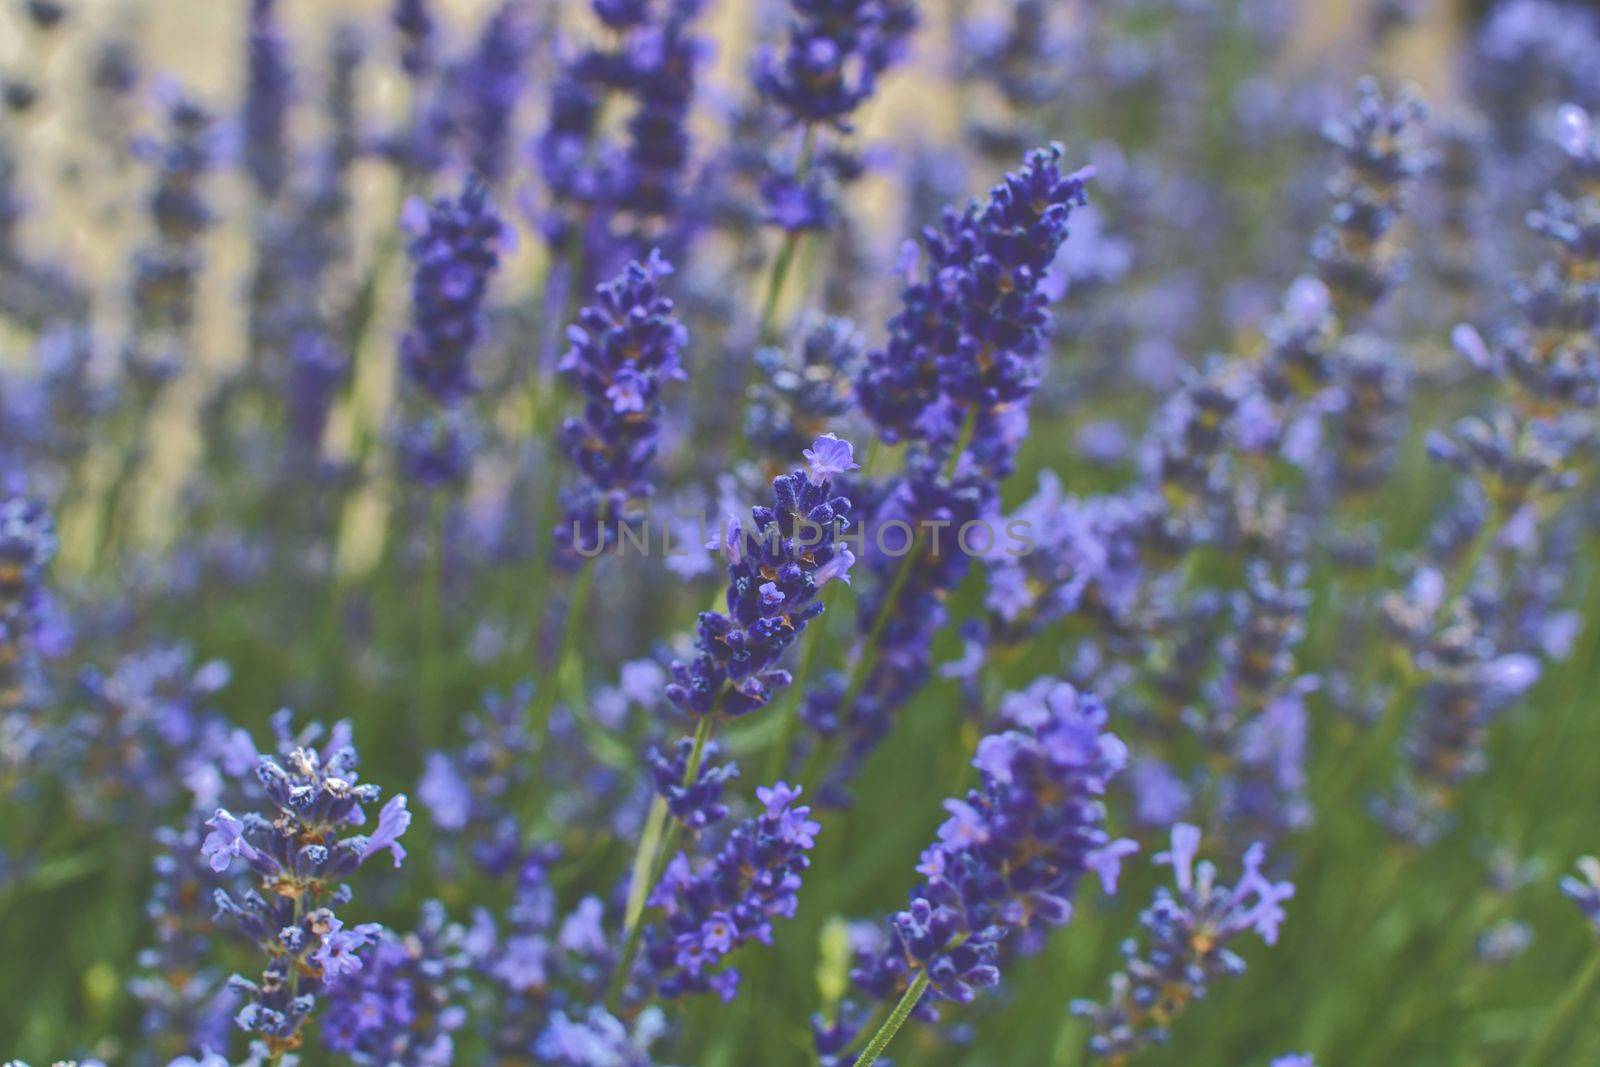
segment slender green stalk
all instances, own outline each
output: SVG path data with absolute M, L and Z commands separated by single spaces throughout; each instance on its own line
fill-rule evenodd
M 1591 954 L 1587 965 L 1563 996 L 1517 1062 L 1517 1067 L 1536 1067 L 1555 1062 L 1548 1056 L 1553 1044 L 1567 1028 L 1568 1024 L 1600 977 L 1600 952 Z
M 776 315 L 788 277 L 791 273 L 804 231 L 793 230 L 786 232 L 768 275 L 762 304 L 758 330 L 758 342 L 765 344 L 775 339 Z M 807 124 L 797 167 L 797 180 L 803 182 L 808 174 L 814 152 L 815 127 Z
M 563 692 L 575 694 L 581 692 L 581 659 L 578 640 L 599 557 L 595 556 L 585 561 L 572 588 L 553 673 L 546 684 L 540 687 L 530 723 L 530 736 L 542 737 L 557 701 Z
M 419 656 L 419 693 L 421 700 L 419 733 L 429 745 L 438 740 L 442 722 L 442 667 L 444 660 L 442 614 L 443 534 L 446 500 L 442 492 L 434 491 L 429 504 L 429 521 L 421 603 L 419 615 L 420 631 Z
M 619 1005 L 642 935 L 642 918 L 650 893 L 658 881 L 681 836 L 683 823 L 669 818 L 665 799 L 659 796 L 654 801 L 631 866 L 632 875 L 625 918 L 624 945 L 608 991 L 607 1004 L 614 1008 Z M 698 723 L 682 782 L 686 786 L 695 781 L 720 708 L 714 706 Z
M 919 971 L 884 1023 L 880 1026 L 856 1061 L 856 1067 L 869 1067 L 877 1061 L 909 1017 L 929 985 L 928 973 L 924 969 Z

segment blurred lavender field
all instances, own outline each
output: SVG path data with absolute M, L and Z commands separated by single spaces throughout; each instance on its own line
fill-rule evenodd
M 225 0 L 199 5 L 0 0 L 0 1058 L 35 1064 L 1041 1065 L 1586 1064 L 1600 1062 L 1600 581 L 1600 13 L 1568 2 L 1221 0 Z

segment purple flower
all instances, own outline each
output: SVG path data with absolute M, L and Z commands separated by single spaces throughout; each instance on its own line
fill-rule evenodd
M 1129 840 L 1112 841 L 1104 831 L 1102 798 L 1109 780 L 1125 766 L 1127 752 L 1114 736 L 1105 732 L 1106 710 L 1098 700 L 1055 682 L 1061 692 L 1036 715 L 1031 708 L 1012 721 L 1012 727 L 982 739 L 974 762 L 983 783 L 964 798 L 945 801 L 950 817 L 939 829 L 937 843 L 925 851 L 917 870 L 927 879 L 912 892 L 910 906 L 895 916 L 883 946 L 859 960 L 851 978 L 876 1000 L 894 1001 L 909 983 L 915 971 L 925 970 L 936 996 L 960 1002 L 971 1001 L 977 990 L 999 982 L 1002 939 L 1007 933 L 1066 923 L 1079 879 L 1092 870 L 1109 890 L 1115 886 L 1121 859 L 1137 847 Z
M 411 825 L 412 816 L 407 807 L 407 797 L 403 794 L 397 794 L 388 801 L 380 811 L 377 830 L 365 841 L 361 855 L 362 861 L 387 848 L 390 850 L 396 868 L 400 867 L 406 855 L 406 851 L 399 843 L 399 839 Z
M 395 853 L 397 865 L 404 853 L 397 841 L 411 821 L 402 795 L 385 804 L 374 835 L 344 834 L 365 821 L 365 806 L 376 802 L 380 792 L 376 785 L 360 783 L 347 723 L 336 724 L 320 748 L 311 747 L 321 728 L 312 728 L 292 737 L 286 711 L 273 720 L 280 734 L 281 758 L 262 756 L 255 772 L 269 816 L 252 814 L 240 819 L 221 809 L 206 825 L 212 828 L 199 850 L 215 872 L 225 872 L 234 856 L 246 859 L 257 877 L 257 887 L 237 899 L 223 888 L 215 891 L 216 918 L 231 922 L 268 959 L 259 983 L 235 975 L 232 984 L 246 999 L 235 1019 L 239 1027 L 256 1035 L 269 1051 L 297 1048 L 306 1022 L 326 988 L 357 973 L 363 965 L 360 953 L 377 939 L 382 927 L 364 923 L 349 929 L 331 908 L 348 904 L 349 892 L 341 887 L 365 860 L 385 846 Z
M 218 873 L 225 872 L 235 857 L 250 862 L 257 860 L 261 855 L 244 836 L 245 824 L 225 809 L 218 808 L 214 816 L 204 824 L 212 829 L 201 844 L 201 855 L 207 859 L 212 870 Z
M 1217 882 L 1215 867 L 1209 862 L 1197 862 L 1202 834 L 1196 826 L 1179 823 L 1171 830 L 1171 849 L 1154 856 L 1154 862 L 1172 867 L 1174 888 L 1159 887 L 1153 902 L 1140 916 L 1142 939 L 1130 940 L 1125 948 L 1126 964 L 1111 980 L 1111 993 L 1105 1004 L 1077 1000 L 1072 1011 L 1093 1021 L 1096 1029 L 1089 1048 L 1098 1056 L 1120 1060 L 1163 1038 L 1174 1014 L 1203 997 L 1210 982 L 1242 973 L 1246 964 L 1229 946 L 1241 935 L 1252 931 L 1269 945 L 1275 943 L 1284 912 L 1282 904 L 1294 894 L 1292 883 L 1271 881 L 1261 872 L 1265 849 L 1257 843 L 1245 852 L 1240 879 L 1234 888 Z
M 667 697 L 694 716 L 717 712 L 737 717 L 764 706 L 791 680 L 777 665 L 783 653 L 825 608 L 817 593 L 825 581 L 844 576 L 853 557 L 839 540 L 849 525 L 850 500 L 830 494 L 831 484 L 826 478 L 817 483 L 798 470 L 772 481 L 773 505 L 754 507 L 751 512 L 754 530 L 748 535 L 737 521 L 729 521 L 724 538 L 728 560 L 727 613 L 705 611 L 700 615 L 694 661 L 673 663 Z
M 435 403 L 448 406 L 478 389 L 468 358 L 483 334 L 483 306 L 490 281 L 512 237 L 481 181 L 470 178 L 457 199 L 439 198 L 428 204 L 416 198 L 407 203 L 402 224 L 411 237 L 407 252 L 413 268 L 411 288 L 412 324 L 400 343 L 400 361 L 409 381 Z
M 739 974 L 735 968 L 721 966 L 727 957 L 748 942 L 770 943 L 772 921 L 795 914 L 802 873 L 807 869 L 820 825 L 810 819 L 810 808 L 796 805 L 800 790 L 781 782 L 757 791 L 765 811 L 733 827 L 719 852 L 697 866 L 681 851 L 671 862 L 649 901 L 664 912 L 663 920 L 644 929 L 643 950 L 630 977 L 630 988 L 641 994 L 651 990 L 668 1000 L 695 993 L 714 992 L 727 1001 L 737 993 Z
M 689 337 L 660 286 L 674 269 L 657 251 L 644 262 L 631 262 L 615 279 L 595 289 L 594 302 L 579 313 L 578 322 L 567 331 L 571 345 L 559 365 L 585 399 L 582 417 L 567 419 L 561 430 L 562 448 L 584 479 L 567 491 L 566 516 L 554 534 L 561 553 L 592 557 L 616 544 L 621 525 L 637 520 L 636 505 L 653 494 L 652 471 L 663 410 L 661 398 L 665 384 L 686 377 L 680 361 Z
M 370 923 L 359 925 L 352 929 L 344 929 L 340 921 L 335 918 L 328 920 L 329 929 L 311 959 L 322 968 L 324 980 L 331 983 L 358 973 L 362 967 L 362 960 L 358 953 L 373 943 L 383 930 L 382 925 Z
M 853 448 L 850 442 L 841 440 L 831 432 L 816 439 L 811 448 L 803 451 L 803 455 L 809 467 L 808 478 L 812 485 L 818 486 L 831 479 L 860 468 L 853 458 Z

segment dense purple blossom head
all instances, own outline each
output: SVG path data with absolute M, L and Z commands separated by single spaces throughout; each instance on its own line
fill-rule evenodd
M 922 440 L 948 451 L 965 419 L 977 419 L 973 449 L 987 471 L 1009 473 L 1018 435 L 1012 421 L 1022 416 L 1038 381 L 1040 356 L 1050 320 L 1041 283 L 1067 235 L 1067 223 L 1073 207 L 1084 203 L 1087 172 L 1062 174 L 1060 146 L 1030 153 L 1022 169 L 995 186 L 985 204 L 973 203 L 962 213 L 947 210 L 939 226 L 926 229 L 921 273 L 902 292 L 902 309 L 890 323 L 890 338 L 884 349 L 871 351 L 857 388 L 861 403 L 886 440 Z
M 691 661 L 673 663 L 667 695 L 680 707 L 696 715 L 718 713 L 737 716 L 767 705 L 775 692 L 791 683 L 789 673 L 777 667 L 781 655 L 824 608 L 818 592 L 831 580 L 846 580 L 855 557 L 840 535 L 849 527 L 850 500 L 832 493 L 832 481 L 797 470 L 772 481 L 772 504 L 753 507 L 749 531 L 737 519 L 729 519 L 722 542 L 727 564 L 726 612 L 702 612 L 697 629 L 697 656 Z M 839 459 L 848 452 L 848 443 L 822 438 L 812 448 Z
M 949 817 L 939 828 L 937 841 L 923 853 L 917 870 L 926 880 L 912 892 L 910 906 L 896 915 L 883 949 L 861 962 L 852 975 L 859 986 L 880 1000 L 894 1000 L 916 972 L 925 970 L 936 996 L 960 1002 L 971 1001 L 978 989 L 998 984 L 1002 939 L 1009 933 L 1067 923 L 1079 880 L 1092 871 L 1109 891 L 1114 890 L 1122 858 L 1136 849 L 1132 841 L 1111 839 L 1103 828 L 1106 784 L 1127 764 L 1126 747 L 1106 729 L 1107 711 L 1098 699 L 1061 682 L 1044 680 L 1024 699 L 1008 703 L 1003 729 L 980 740 L 974 762 L 982 782 L 964 798 L 945 801 Z
M 277 195 L 286 177 L 289 161 L 285 139 L 291 89 L 291 74 L 286 53 L 287 44 L 276 23 L 276 0 L 251 0 L 247 44 L 247 89 L 241 117 L 243 163 L 259 195 L 269 200 Z
M 685 377 L 682 360 L 689 335 L 661 288 L 673 267 L 656 251 L 645 262 L 632 262 L 614 279 L 596 288 L 592 304 L 584 308 L 568 331 L 570 345 L 559 367 L 583 396 L 583 413 L 562 424 L 561 446 L 584 478 L 568 492 L 567 515 L 555 535 L 559 547 L 591 557 L 617 542 L 618 525 L 634 518 L 635 506 L 654 492 L 651 477 L 663 408 L 661 403 L 664 386 Z
M 665 914 L 661 922 L 645 929 L 643 954 L 631 980 L 635 986 L 671 999 L 693 993 L 714 992 L 730 1001 L 738 991 L 739 971 L 723 965 L 725 958 L 747 942 L 771 943 L 773 922 L 794 916 L 803 872 L 807 869 L 820 825 L 810 818 L 810 808 L 796 803 L 801 790 L 781 782 L 756 790 L 763 812 L 735 826 L 720 850 L 708 862 L 698 865 L 682 852 L 671 861 L 649 900 Z
M 1197 860 L 1202 835 L 1196 826 L 1179 823 L 1171 830 L 1171 847 L 1153 858 L 1172 869 L 1173 888 L 1159 887 L 1152 903 L 1140 916 L 1141 937 L 1131 939 L 1124 945 L 1125 968 L 1112 977 L 1110 997 L 1103 1005 L 1088 1001 L 1074 1002 L 1073 1011 L 1094 1021 L 1095 1031 L 1089 1047 L 1097 1056 L 1122 1059 L 1146 1046 L 1163 1040 L 1172 1019 L 1218 979 L 1237 976 L 1246 966 L 1230 945 L 1251 932 L 1270 945 L 1275 943 L 1284 914 L 1283 905 L 1295 892 L 1290 882 L 1270 880 L 1261 870 L 1266 858 L 1260 845 L 1251 846 L 1243 856 L 1241 876 L 1233 887 L 1219 882 L 1214 864 Z
M 400 359 L 408 380 L 435 401 L 447 405 L 473 392 L 478 387 L 468 358 L 483 333 L 483 306 L 490 280 L 510 240 L 510 231 L 499 215 L 483 182 L 469 180 L 459 197 L 435 199 L 430 205 L 414 199 L 406 207 L 403 222 L 410 239 L 407 251 L 413 270 L 411 287 L 412 325 L 401 342 Z
M 849 131 L 851 114 L 875 92 L 878 77 L 903 54 L 907 38 L 917 25 L 918 14 L 911 0 L 791 0 L 792 13 L 786 47 L 780 52 L 769 47 L 758 54 L 753 75 L 757 88 L 795 124 L 829 124 Z

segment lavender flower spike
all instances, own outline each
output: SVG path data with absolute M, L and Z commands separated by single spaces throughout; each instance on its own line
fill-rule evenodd
M 935 997 L 965 1003 L 1000 980 L 1001 942 L 1007 935 L 1065 924 L 1071 916 L 1073 896 L 1083 875 L 1094 872 L 1108 892 L 1114 891 L 1122 858 L 1137 848 L 1131 840 L 1112 840 L 1104 829 L 1106 784 L 1127 764 L 1127 748 L 1106 730 L 1107 712 L 1100 699 L 1057 682 L 1049 702 L 1010 702 L 1001 730 L 982 739 L 973 762 L 982 784 L 964 798 L 945 801 L 949 816 L 916 868 L 925 880 L 912 892 L 909 906 L 894 917 L 886 940 L 851 972 L 854 983 L 876 999 L 892 1002 L 915 982 L 926 982 Z
M 566 517 L 554 534 L 560 550 L 592 558 L 616 544 L 620 525 L 634 518 L 632 505 L 652 494 L 651 472 L 662 415 L 661 392 L 666 382 L 683 379 L 682 354 L 688 340 L 687 331 L 675 315 L 673 302 L 661 293 L 661 283 L 674 269 L 657 251 L 644 262 L 631 262 L 615 279 L 596 288 L 593 303 L 580 312 L 577 324 L 568 329 L 570 346 L 559 367 L 581 391 L 585 402 L 582 417 L 567 419 L 560 434 L 564 450 L 585 480 L 568 491 Z
M 514 232 L 499 215 L 482 180 L 470 178 L 458 199 L 439 198 L 428 204 L 415 198 L 406 205 L 402 225 L 413 236 L 407 250 L 414 270 L 411 289 L 412 324 L 400 342 L 400 362 L 411 392 L 396 444 L 403 474 L 420 485 L 437 487 L 459 484 L 467 475 L 478 434 L 469 412 L 459 404 L 479 388 L 469 358 L 483 335 L 483 307 L 489 284 L 503 253 L 513 242 Z
M 1166 1038 L 1169 1024 L 1193 1001 L 1203 998 L 1211 981 L 1243 973 L 1245 962 L 1227 946 L 1241 935 L 1251 931 L 1271 946 L 1284 916 L 1282 905 L 1295 891 L 1290 882 L 1273 882 L 1263 875 L 1264 847 L 1255 844 L 1244 854 L 1242 874 L 1235 888 L 1217 883 L 1215 867 L 1209 862 L 1196 863 L 1202 833 L 1196 826 L 1179 823 L 1172 828 L 1170 850 L 1156 855 L 1155 862 L 1172 866 L 1175 891 L 1161 886 L 1152 904 L 1139 917 L 1146 944 L 1131 938 L 1124 947 L 1127 963 L 1111 980 L 1111 995 L 1104 1005 L 1082 1000 L 1072 1005 L 1074 1013 L 1093 1019 L 1096 1030 L 1089 1047 L 1096 1055 L 1119 1059 Z
M 220 808 L 207 824 L 210 829 L 199 850 L 214 872 L 224 873 L 240 861 L 258 878 L 258 888 L 237 900 L 226 890 L 215 891 L 217 919 L 230 919 L 245 938 L 259 946 L 268 962 L 258 983 L 236 975 L 230 984 L 246 998 L 234 1021 L 240 1029 L 257 1036 L 253 1051 L 276 1060 L 301 1045 L 305 1026 L 321 993 L 362 970 L 363 950 L 377 941 L 383 928 L 370 922 L 349 927 L 333 911 L 351 900 L 350 888 L 343 884 L 367 859 L 388 848 L 398 864 L 405 852 L 397 843 L 411 822 L 404 795 L 397 795 L 384 806 L 371 835 L 347 831 L 366 822 L 365 807 L 379 799 L 378 786 L 358 783 L 357 757 L 345 725 L 336 726 L 320 749 L 288 739 L 286 717 L 279 720 L 286 752 L 282 761 L 262 756 L 256 773 L 268 804 L 267 813 L 238 816 Z
M 724 1000 L 732 1000 L 738 991 L 738 969 L 719 967 L 726 957 L 749 941 L 771 944 L 773 920 L 792 917 L 798 905 L 798 892 L 820 824 L 810 819 L 810 807 L 795 804 L 802 790 L 780 782 L 756 790 L 764 812 L 734 828 L 720 852 L 703 867 L 696 868 L 684 852 L 675 856 L 649 901 L 664 911 L 666 919 L 644 931 L 644 950 L 634 976 L 635 988 L 650 988 L 667 998 L 714 990 Z
M 780 657 L 824 607 L 817 593 L 831 580 L 846 579 L 855 557 L 841 536 L 849 529 L 850 500 L 831 494 L 831 481 L 824 472 L 842 463 L 849 464 L 850 445 L 829 435 L 815 441 L 810 454 L 827 457 L 808 473 L 797 470 L 772 481 L 773 505 L 752 507 L 753 530 L 747 533 L 737 519 L 729 519 L 722 546 L 728 560 L 727 611 L 700 614 L 696 644 L 699 654 L 691 663 L 674 662 L 666 695 L 683 710 L 697 716 L 719 712 L 735 717 L 767 705 L 776 691 L 790 685 L 790 674 L 776 668 Z

